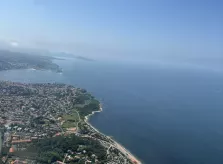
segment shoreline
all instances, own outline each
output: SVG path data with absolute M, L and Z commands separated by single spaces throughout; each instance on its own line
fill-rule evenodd
M 83 120 L 88 126 L 94 130 L 97 135 L 97 132 L 100 137 L 104 137 L 105 140 L 104 141 L 108 144 L 109 144 L 110 147 L 113 147 L 118 150 L 120 154 L 124 154 L 121 156 L 125 157 L 125 160 L 127 160 L 131 161 L 132 164 L 141 164 L 143 163 L 128 150 L 122 145 L 116 141 L 112 138 L 104 134 L 97 129 L 89 122 L 89 118 L 97 112 L 98 112 L 98 113 L 103 111 L 102 105 L 99 101 L 99 110 L 97 105 L 96 111 L 92 111 L 91 114 L 86 115 Z M 10 80 L 10 83 L 18 83 L 16 82 L 11 82 Z M 22 83 L 19 85 L 23 84 L 27 84 L 27 83 Z M 105 145 L 104 147 L 106 148 L 107 146 Z M 0 151 L 1 153 L 1 149 L 0 147 Z M 28 83 L 28 85 L 29 84 L 31 83 Z M 1 147 L 1 142 L 0 145 Z M 1 137 L 1 133 L 0 136 Z M 80 119 L 80 116 L 79 117 Z M 1 141 L 1 138 L 0 139 Z
M 96 128 L 89 122 L 89 118 L 95 114 L 95 113 L 99 113 L 103 111 L 102 105 L 100 103 L 100 107 L 99 111 L 94 111 L 90 114 L 86 116 L 85 115 L 84 121 L 93 129 L 100 134 L 105 136 L 109 138 L 111 140 L 112 140 L 117 149 L 127 156 L 127 158 L 129 158 L 133 163 L 138 164 L 142 164 L 142 162 L 134 155 L 127 149 L 122 145 L 118 142 L 110 137 L 106 135 L 101 132 Z

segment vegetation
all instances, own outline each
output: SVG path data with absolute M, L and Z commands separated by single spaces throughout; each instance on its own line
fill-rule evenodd
M 92 96 L 90 94 L 86 93 L 79 93 L 78 92 L 77 97 L 75 101 L 75 104 L 85 104 L 87 100 L 92 99 Z
M 75 111 L 73 114 L 69 115 L 64 115 L 62 116 L 65 121 L 75 122 L 79 120 L 78 116 Z
M 88 115 L 92 113 L 92 111 L 99 111 L 100 107 L 100 104 L 98 100 L 94 99 L 93 99 L 89 102 L 90 103 L 82 107 L 79 107 L 78 109 L 80 116 L 81 117 L 83 118 Z
M 83 89 L 79 89 L 77 93 L 76 92 L 77 96 L 78 97 L 76 97 L 74 102 L 73 102 L 75 107 L 79 113 L 82 120 L 83 118 L 84 120 L 84 117 L 90 114 L 94 111 L 99 111 L 100 107 L 100 102 L 97 100 L 90 94 Z
M 72 110 L 72 114 L 68 115 L 67 114 L 62 116 L 62 118 L 64 121 L 62 125 L 62 128 L 67 128 L 76 127 L 77 126 L 77 122 L 81 121 L 79 119 L 78 113 L 74 110 Z
M 66 121 L 66 123 L 65 121 L 62 125 L 62 128 L 69 128 L 76 127 L 76 126 L 75 122 Z
M 105 163 L 114 158 L 107 151 L 110 141 L 104 137 L 96 134 L 98 133 L 93 128 L 84 121 L 85 116 L 89 115 L 94 111 L 98 111 L 100 108 L 100 103 L 85 90 L 62 84 L 26 84 L 10 82 L 0 82 L 0 91 L 2 108 L 0 108 L 1 114 L 0 119 L 5 120 L 9 118 L 13 120 L 18 120 L 12 123 L 9 128 L 4 129 L 11 135 L 6 136 L 2 151 L 2 153 L 5 157 L 9 157 L 8 162 L 16 161 L 14 159 L 28 159 L 42 164 L 53 163 L 56 161 L 64 161 L 71 164 L 78 163 L 85 163 L 90 161 L 93 163 Z M 18 135 L 15 137 L 10 137 L 14 134 Z M 16 140 L 18 140 L 24 141 L 22 142 Z
M 91 140 L 84 138 L 78 137 L 74 135 L 69 135 L 71 136 L 63 137 L 65 136 L 60 136 L 49 139 L 40 140 L 39 142 L 33 143 L 24 151 L 21 153 L 20 151 L 20 156 L 23 154 L 27 154 L 37 156 L 36 160 L 41 163 L 45 164 L 52 163 L 58 160 L 62 161 L 65 155 L 66 154 L 72 152 L 71 154 L 73 154 L 71 156 L 75 157 L 78 153 L 79 157 L 83 156 L 81 154 L 85 151 L 88 157 L 92 157 L 93 154 L 97 156 L 97 158 L 101 163 L 105 162 L 106 158 L 106 151 L 102 145 L 98 142 L 93 140 Z M 72 163 L 78 163 L 81 161 L 76 159 L 78 158 L 74 158 L 74 159 L 69 162 Z

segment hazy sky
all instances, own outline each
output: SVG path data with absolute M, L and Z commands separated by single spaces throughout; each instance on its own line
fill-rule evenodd
M 6 43 L 10 43 L 15 47 L 22 47 L 46 49 L 57 51 L 65 51 L 94 58 L 98 58 L 112 60 L 134 60 L 136 59 L 145 61 L 150 60 L 156 60 L 172 62 L 192 62 L 213 64 L 216 62 L 223 65 L 223 1 L 209 0 L 125 0 L 0 0 L 0 40 L 2 44 Z

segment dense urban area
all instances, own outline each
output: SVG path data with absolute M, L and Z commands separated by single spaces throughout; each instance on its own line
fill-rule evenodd
M 28 84 L 5 81 L 0 81 L 0 123 L 1 133 L 0 146 L 1 158 L 0 163 L 7 164 L 15 164 L 19 163 L 24 164 L 78 164 L 76 163 L 83 164 L 92 163 L 101 164 L 105 163 L 110 164 L 128 164 L 139 163 L 127 150 L 109 137 L 101 133 L 91 126 L 87 120 L 89 116 L 95 112 L 98 112 L 102 110 L 100 103 L 90 94 L 86 90 L 63 84 Z

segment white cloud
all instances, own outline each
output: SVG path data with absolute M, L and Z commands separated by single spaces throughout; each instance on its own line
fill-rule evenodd
M 18 47 L 19 45 L 19 43 L 15 41 L 11 41 L 10 44 L 12 47 Z

